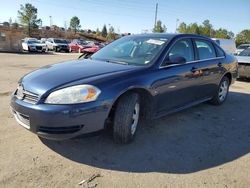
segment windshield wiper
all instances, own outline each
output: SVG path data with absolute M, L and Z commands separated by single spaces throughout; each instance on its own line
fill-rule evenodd
M 119 61 L 110 60 L 106 60 L 106 62 L 110 63 L 114 63 L 119 64 L 128 65 L 128 63 L 127 62 Z

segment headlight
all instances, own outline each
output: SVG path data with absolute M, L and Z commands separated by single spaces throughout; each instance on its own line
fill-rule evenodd
M 77 86 L 73 86 L 58 90 L 51 93 L 47 98 L 45 102 L 45 103 L 50 104 L 72 104 L 83 103 L 88 102 L 95 101 L 101 92 L 99 89 L 94 86 L 90 85 L 75 85 Z

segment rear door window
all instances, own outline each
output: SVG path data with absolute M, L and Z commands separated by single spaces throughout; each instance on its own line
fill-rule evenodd
M 224 57 L 225 55 L 223 51 L 223 50 L 216 46 L 215 45 L 217 53 L 217 57 Z
M 197 40 L 196 38 L 195 43 L 198 53 L 199 59 L 202 60 L 213 58 L 217 57 L 216 56 L 216 53 L 214 48 L 211 42 L 204 40 Z

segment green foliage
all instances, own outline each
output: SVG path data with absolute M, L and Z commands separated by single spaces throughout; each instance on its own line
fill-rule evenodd
M 20 26 L 19 25 L 17 22 L 13 22 L 15 23 L 12 23 L 12 27 L 16 29 Z
M 70 23 L 70 27 L 74 32 L 75 33 L 79 30 L 81 26 L 80 25 L 80 19 L 76 16 L 75 16 L 71 18 Z
M 27 3 L 24 5 L 20 5 L 20 10 L 18 12 L 18 17 L 22 25 L 26 26 L 26 29 L 28 29 L 28 33 L 30 36 L 31 32 L 31 29 L 37 29 L 39 24 L 41 23 L 41 19 L 38 19 L 37 16 L 37 8 L 36 8 L 31 4 Z
M 246 29 L 240 32 L 240 33 L 236 35 L 236 44 L 238 45 L 246 43 L 248 43 L 249 45 L 250 41 L 250 29 Z
M 106 25 L 104 25 L 102 30 L 101 34 L 103 37 L 107 37 L 107 29 Z
M 96 36 L 101 36 L 101 33 L 98 27 L 96 30 Z
M 216 30 L 216 32 L 214 36 L 216 38 L 222 38 L 229 39 L 234 37 L 234 34 L 231 32 L 230 32 L 225 29 L 219 28 L 221 29 Z
M 162 22 L 159 20 L 158 20 L 154 28 L 153 27 L 153 32 L 156 33 L 163 33 L 167 31 L 167 29 L 165 25 L 162 26 Z
M 205 20 L 201 25 L 199 25 L 196 23 L 192 23 L 188 25 L 186 23 L 182 22 L 177 29 L 178 32 L 181 33 L 198 34 L 203 35 L 209 37 L 218 38 L 222 38 L 229 39 L 234 37 L 234 33 L 225 29 L 221 28 L 217 30 L 214 29 L 212 24 L 211 24 L 209 20 Z
M 109 31 L 106 38 L 107 38 L 108 41 L 110 41 L 114 40 L 116 35 L 115 36 L 115 31 L 113 26 L 112 25 L 109 29 Z

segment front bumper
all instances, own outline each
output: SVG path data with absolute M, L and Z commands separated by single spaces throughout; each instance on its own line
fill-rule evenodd
M 72 138 L 80 135 L 98 131 L 103 129 L 105 124 L 106 119 L 108 116 L 109 106 L 104 104 L 104 102 L 97 101 L 83 104 L 65 105 L 34 104 L 31 104 L 18 99 L 13 95 L 11 99 L 11 109 L 17 122 L 24 127 L 34 133 L 41 137 L 49 139 L 59 140 Z
M 56 46 L 55 49 L 56 47 L 57 51 L 65 51 L 65 52 L 69 51 L 69 47 L 67 46 Z
M 250 64 L 244 63 L 239 63 L 238 66 L 238 71 L 239 77 L 243 77 L 250 78 Z
M 41 51 L 39 52 L 46 51 L 46 47 L 44 46 L 37 46 L 33 47 L 29 47 L 30 51 L 38 52 Z

